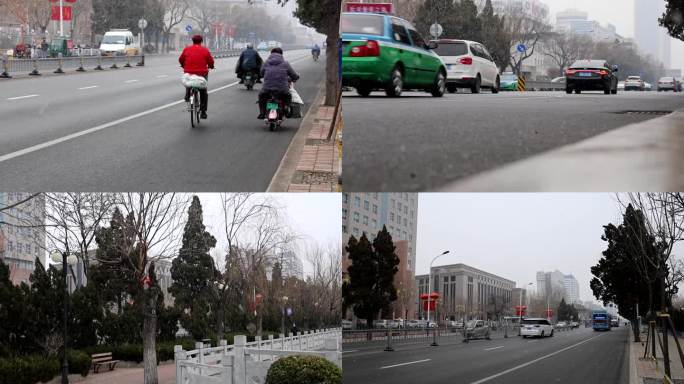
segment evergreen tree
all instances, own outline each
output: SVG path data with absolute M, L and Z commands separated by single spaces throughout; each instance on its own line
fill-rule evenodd
M 660 25 L 666 28 L 671 37 L 681 40 L 684 40 L 684 0 L 667 0 L 666 11 L 659 20 Z
M 509 63 L 510 55 L 510 38 L 506 37 L 505 22 L 504 16 L 495 15 L 491 0 L 487 0 L 484 8 L 478 17 L 481 28 L 480 40 L 487 48 L 498 68 L 503 71 Z
M 183 326 L 191 333 L 193 337 L 199 339 L 207 337 L 210 333 L 211 320 L 209 314 L 212 308 L 212 301 L 214 301 L 216 288 L 214 284 L 218 273 L 209 252 L 216 244 L 216 240 L 205 228 L 200 200 L 194 195 L 188 211 L 188 219 L 185 225 L 182 242 L 178 257 L 173 260 L 171 271 L 173 283 L 168 292 L 174 295 L 176 308 L 186 313 L 182 318 Z
M 453 35 L 460 39 L 470 40 L 482 42 L 482 26 L 481 21 L 478 17 L 478 12 L 477 7 L 473 0 L 461 0 L 459 4 L 456 7 L 456 20 L 452 30 Z
M 349 240 L 346 250 L 352 263 L 348 269 L 348 281 L 344 283 L 343 294 L 344 303 L 346 307 L 353 306 L 354 313 L 358 318 L 366 319 L 368 327 L 372 329 L 372 322 L 379 311 L 387 311 L 391 302 L 397 300 L 397 294 L 393 282 L 394 276 L 398 270 L 399 257 L 394 253 L 395 249 L 391 236 L 384 225 L 382 230 L 378 233 L 372 245 L 364 233 L 358 241 L 353 235 Z
M 441 24 L 444 30 L 441 38 L 462 38 L 457 34 L 460 30 L 460 21 L 458 15 L 458 10 L 453 0 L 425 0 L 418 10 L 414 22 L 417 29 L 423 36 L 429 36 L 430 26 L 435 23 Z

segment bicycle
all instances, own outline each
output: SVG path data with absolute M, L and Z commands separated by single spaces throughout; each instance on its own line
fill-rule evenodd
M 199 92 L 199 88 L 195 87 L 191 87 L 191 92 L 189 106 L 188 110 L 190 113 L 190 118 L 192 129 L 200 125 L 201 104 L 201 100 Z

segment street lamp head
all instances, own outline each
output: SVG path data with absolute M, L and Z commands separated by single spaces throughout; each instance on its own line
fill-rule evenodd
M 62 252 L 58 251 L 59 250 L 55 250 L 51 252 L 50 257 L 51 260 L 56 263 L 62 262 L 62 258 L 63 258 Z

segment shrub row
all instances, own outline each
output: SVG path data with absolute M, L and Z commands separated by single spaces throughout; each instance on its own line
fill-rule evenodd
M 272 364 L 268 371 L 266 379 L 266 384 L 342 384 L 342 370 L 331 362 L 324 358 L 315 356 L 289 356 L 278 360 Z
M 31 384 L 49 381 L 61 373 L 61 361 L 59 356 L 52 356 L 31 355 L 27 356 L 23 356 L 0 359 L 0 384 Z M 69 373 L 87 376 L 91 365 L 91 359 L 89 355 L 83 352 L 70 350 L 67 355 L 69 366 Z

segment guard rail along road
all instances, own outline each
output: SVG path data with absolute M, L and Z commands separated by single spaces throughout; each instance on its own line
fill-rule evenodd
M 197 342 L 193 351 L 184 351 L 180 345 L 174 346 L 174 355 L 176 370 L 176 384 L 264 384 L 269 367 L 274 361 L 284 356 L 303 355 L 324 357 L 341 368 L 342 361 L 341 342 L 341 329 L 324 329 L 313 331 L 306 331 L 297 335 L 290 334 L 287 338 L 282 333 L 275 340 L 271 334 L 268 339 L 263 340 L 258 335 L 255 341 L 248 343 L 245 335 L 234 336 L 234 345 L 227 345 L 226 340 L 220 340 L 218 347 L 207 346 L 201 342 Z
M 1 58 L 2 62 L 0 66 L 0 79 L 9 79 L 18 74 L 35 76 L 39 76 L 44 72 L 50 72 L 58 74 L 62 74 L 68 71 L 84 72 L 90 70 L 94 70 L 117 69 L 122 67 L 126 68 L 145 65 L 145 55 L 100 56 L 75 56 L 51 58 L 44 58 L 18 59 L 4 54 Z M 220 58 L 235 57 L 240 55 L 241 50 L 228 50 L 224 51 L 211 52 L 215 58 Z

